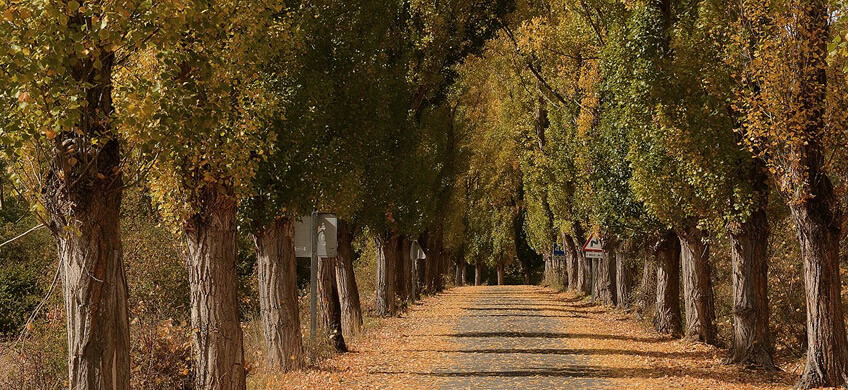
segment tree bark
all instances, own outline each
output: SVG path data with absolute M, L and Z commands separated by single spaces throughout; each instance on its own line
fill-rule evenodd
M 642 277 L 640 281 L 636 308 L 638 313 L 642 316 L 646 317 L 651 311 L 652 306 L 655 305 L 657 299 L 656 295 L 657 291 L 657 268 L 656 259 L 646 258 L 643 265 L 642 273 Z
M 343 220 L 339 220 L 338 233 L 338 256 L 336 259 L 336 276 L 337 286 L 341 304 L 342 324 L 343 336 L 347 339 L 360 333 L 363 320 L 361 309 L 359 292 L 354 271 L 353 263 L 354 259 L 353 238 L 353 230 L 348 222 Z
M 679 241 L 674 233 L 668 232 L 660 238 L 655 251 L 657 269 L 656 312 L 653 323 L 656 330 L 662 334 L 667 334 L 676 338 L 682 336 L 682 329 L 680 307 L 680 248 Z
M 505 285 L 504 284 L 504 271 L 505 273 L 504 267 L 505 269 L 503 262 L 498 262 L 497 267 L 497 282 L 499 286 Z
M 576 248 L 574 239 L 568 235 L 563 235 L 563 240 L 566 246 L 566 262 L 567 285 L 568 289 L 573 291 L 578 289 L 578 253 L 577 255 L 578 246 Z
M 335 258 L 325 258 L 321 257 L 318 263 L 318 282 L 319 300 L 321 309 L 323 326 L 336 352 L 346 352 L 348 351 L 344 338 L 342 328 L 342 313 L 340 300 L 337 288 Z
M 596 263 L 595 294 L 596 300 L 604 304 L 611 305 L 616 305 L 617 301 L 615 283 L 616 277 L 615 254 L 618 243 L 614 238 L 607 238 L 605 245 L 606 252 L 603 258 L 596 259 Z
M 728 231 L 731 243 L 733 299 L 733 342 L 726 363 L 757 367 L 772 370 L 776 369 L 773 358 L 774 344 L 769 325 L 768 272 L 768 242 L 770 234 L 767 215 L 764 208 L 765 204 L 761 203 L 760 207 L 743 223 L 736 224 Z
M 465 261 L 461 258 L 457 258 L 456 264 L 455 275 L 455 280 L 454 284 L 459 287 L 464 285 L 464 275 Z
M 402 283 L 405 290 L 403 298 L 408 302 L 414 301 L 415 292 L 414 277 L 413 273 L 414 269 L 414 262 L 412 258 L 412 253 L 411 253 L 413 241 L 407 236 L 404 237 L 401 256 L 403 269 L 402 272 Z
M 411 275 L 411 267 L 406 261 L 409 256 L 409 250 L 411 243 L 406 235 L 400 235 L 396 237 L 396 241 L 393 247 L 395 250 L 396 268 L 394 283 L 395 281 L 395 293 L 396 299 L 400 308 L 406 307 L 409 297 L 408 298 L 407 274 Z
M 582 232 L 581 233 L 573 237 L 573 244 L 575 247 L 575 251 L 577 262 L 577 279 L 576 281 L 577 291 L 589 296 L 592 292 L 591 279 L 591 260 L 586 258 L 582 250 L 583 240 Z
M 392 316 L 396 313 L 395 300 L 395 285 L 394 281 L 396 248 L 393 248 L 397 241 L 394 233 L 383 233 L 375 237 L 375 243 L 377 254 L 377 273 L 376 296 L 376 304 L 375 308 L 377 316 L 386 317 Z
M 260 316 L 264 332 L 266 351 L 266 360 L 269 367 L 282 372 L 287 372 L 303 367 L 302 339 L 298 306 L 296 260 L 294 248 L 294 226 L 291 218 L 276 218 L 269 226 L 258 229 L 254 236 L 254 242 L 256 247 L 260 305 Z
M 128 290 L 124 268 L 120 226 L 121 180 L 110 186 L 111 179 L 105 180 L 92 179 L 93 184 L 86 183 L 87 188 L 75 188 L 68 192 L 60 190 L 48 195 L 46 202 L 51 213 L 51 221 L 59 259 L 67 320 L 69 387 L 76 389 L 128 389 L 130 376 L 129 341 L 129 329 L 127 303 Z M 117 153 L 117 142 L 110 141 L 102 158 L 109 158 L 106 154 Z
M 841 292 L 839 248 L 843 218 L 840 202 L 835 193 L 826 168 L 823 134 L 826 130 L 828 66 L 827 61 L 831 14 L 826 0 L 804 1 L 793 10 L 797 31 L 792 44 L 802 48 L 797 56 L 788 59 L 786 66 L 797 70 L 794 76 L 800 81 L 793 91 L 792 102 L 796 104 L 788 116 L 801 119 L 803 128 L 789 128 L 800 133 L 791 143 L 783 166 L 785 170 L 783 187 L 789 191 L 789 206 L 799 240 L 804 269 L 808 345 L 806 365 L 797 385 L 801 388 L 845 386 L 848 381 L 848 352 Z
M 237 255 L 236 202 L 223 187 L 210 185 L 203 189 L 199 214 L 187 221 L 186 236 L 189 258 L 193 336 L 195 387 L 205 389 L 245 389 L 245 366 L 238 300 L 236 259 Z
M 97 57 L 81 58 L 75 61 L 69 73 L 77 84 L 84 85 L 84 101 L 75 131 L 62 131 L 52 141 L 53 151 L 42 193 L 49 220 L 47 224 L 53 235 L 56 244 L 67 318 L 68 360 L 68 386 L 73 389 L 128 389 L 130 384 L 129 330 L 127 302 L 127 288 L 121 239 L 120 212 L 123 184 L 119 138 L 111 125 L 114 110 L 112 95 L 113 64 L 115 56 L 108 50 L 95 50 Z M 80 28 L 85 18 L 71 18 L 70 29 Z M 94 138 L 104 140 L 103 145 L 93 145 L 90 140 Z M 92 64 L 98 60 L 102 66 L 95 69 Z
M 427 285 L 426 273 L 427 267 L 427 259 L 416 259 L 416 268 L 417 286 L 418 294 L 420 295 L 423 293 L 429 293 L 426 289 Z
M 475 263 L 475 280 L 474 285 L 479 287 L 482 283 L 482 265 L 479 261 Z
M 686 321 L 684 334 L 687 338 L 713 345 L 718 344 L 715 320 L 715 308 L 710 265 L 709 260 L 709 248 L 704 241 L 706 237 L 704 233 L 693 224 L 678 233 L 681 249 L 681 259 L 683 272 L 684 292 L 684 298 Z
M 839 206 L 833 192 L 833 188 L 826 175 L 818 171 L 819 178 L 814 197 L 797 204 L 791 204 L 790 208 L 799 239 L 804 267 L 808 345 L 806 365 L 798 384 L 799 388 L 834 387 L 842 386 L 848 382 L 848 353 L 841 293 L 839 258 L 839 242 L 841 235 L 840 216 L 837 210 Z
M 625 309 L 631 304 L 631 293 L 633 276 L 632 273 L 632 269 L 626 260 L 629 253 L 629 245 L 625 244 L 624 248 L 619 248 L 614 255 L 616 271 L 617 307 L 621 309 Z

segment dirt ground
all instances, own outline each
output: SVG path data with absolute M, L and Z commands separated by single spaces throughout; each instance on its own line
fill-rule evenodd
M 660 337 L 625 313 L 592 305 L 567 293 L 557 293 L 545 288 L 529 286 L 488 286 L 455 288 L 415 305 L 400 317 L 383 320 L 364 335 L 351 343 L 352 352 L 323 360 L 314 369 L 282 375 L 260 374 L 250 379 L 250 387 L 256 389 L 631 389 L 791 389 L 796 374 L 790 372 L 766 373 L 720 364 L 725 351 L 700 344 Z

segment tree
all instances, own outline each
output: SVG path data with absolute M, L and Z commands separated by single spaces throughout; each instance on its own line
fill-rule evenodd
M 240 202 L 251 195 L 250 182 L 274 141 L 274 133 L 269 131 L 271 119 L 278 115 L 279 104 L 268 87 L 269 81 L 260 71 L 271 53 L 272 38 L 282 32 L 271 16 L 281 7 L 275 2 L 264 2 L 250 5 L 221 1 L 192 5 L 177 16 L 186 23 L 175 41 L 163 43 L 157 56 L 149 56 L 125 76 L 138 86 L 120 92 L 133 102 L 124 107 L 126 129 L 130 138 L 153 163 L 150 173 L 152 196 L 157 200 L 166 220 L 186 239 L 191 293 L 195 385 L 200 388 L 240 389 L 245 387 L 245 369 L 236 281 L 237 233 L 236 211 Z
M 3 18 L 0 37 L 8 44 L 0 55 L 0 144 L 13 172 L 17 187 L 27 196 L 40 220 L 50 229 L 57 244 L 68 325 L 69 367 L 68 385 L 74 389 L 125 388 L 129 387 L 129 327 L 127 315 L 127 292 L 119 218 L 125 175 L 134 180 L 118 129 L 115 94 L 117 75 L 136 55 L 173 28 L 166 16 L 175 13 L 175 5 L 135 1 L 111 3 L 69 1 L 52 3 L 26 1 L 2 4 Z
M 746 70 L 752 81 L 749 88 L 740 88 L 737 105 L 745 115 L 743 119 L 745 143 L 753 154 L 764 159 L 776 181 L 790 209 L 800 243 L 805 282 L 808 348 L 806 365 L 796 387 L 803 388 L 840 386 L 846 383 L 848 366 L 848 351 L 843 314 L 839 268 L 839 244 L 843 210 L 834 193 L 827 148 L 843 131 L 836 106 L 830 105 L 840 93 L 833 89 L 827 62 L 830 23 L 828 3 L 824 1 L 775 2 L 782 7 L 766 8 L 752 3 L 742 18 L 758 24 L 743 23 L 738 33 L 745 41 L 752 40 L 753 46 Z

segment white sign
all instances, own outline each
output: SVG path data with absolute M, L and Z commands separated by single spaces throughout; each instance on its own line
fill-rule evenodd
M 594 233 L 592 233 L 589 238 L 583 246 L 582 249 L 586 258 L 593 259 L 600 259 L 604 258 L 605 253 L 603 248 L 603 244 L 600 238 Z
M 603 252 L 604 250 L 603 245 L 601 239 L 597 235 L 593 233 L 582 247 L 583 251 L 588 252 Z
M 417 241 L 413 241 L 410 250 L 410 258 L 414 260 L 421 260 L 426 259 L 426 255 L 420 245 Z
M 318 235 L 317 256 L 325 258 L 337 256 L 337 235 L 338 219 L 334 214 L 322 213 L 317 216 L 315 227 Z M 312 240 L 312 220 L 311 216 L 304 216 L 295 221 L 295 251 L 296 257 L 311 257 Z

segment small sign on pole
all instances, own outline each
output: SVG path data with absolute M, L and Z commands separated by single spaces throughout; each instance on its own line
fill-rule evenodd
M 603 259 L 605 254 L 602 240 L 593 232 L 582 247 L 582 251 L 587 259 Z M 589 273 L 591 278 L 592 294 L 592 301 L 595 301 L 595 291 L 594 287 L 595 281 L 594 268 L 589 260 L 589 265 L 590 269 Z
M 426 259 L 426 255 L 418 242 L 419 241 L 413 241 L 410 250 L 410 258 L 414 260 L 421 260 Z
M 309 216 L 304 216 L 295 221 L 294 232 L 294 248 L 296 257 L 310 257 L 310 339 L 315 340 L 317 329 L 317 270 L 319 258 L 337 257 L 337 247 L 338 249 L 337 234 L 338 220 L 335 214 L 314 212 Z M 309 358 L 314 362 L 314 354 Z
M 338 245 L 337 238 L 338 219 L 335 214 L 327 213 L 316 213 L 317 219 L 315 226 L 317 237 L 317 256 L 325 258 L 330 257 L 336 257 Z M 295 232 L 295 253 L 296 257 L 312 257 L 312 233 L 313 226 L 312 216 L 304 216 L 296 220 L 294 228 Z

